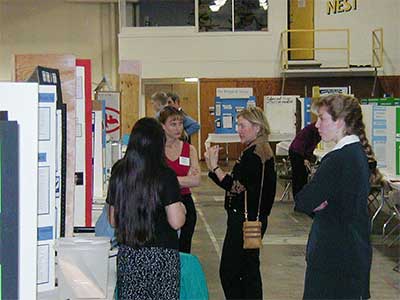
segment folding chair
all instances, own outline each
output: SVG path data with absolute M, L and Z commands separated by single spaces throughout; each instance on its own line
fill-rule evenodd
M 284 182 L 284 190 L 280 199 L 280 201 L 283 201 L 286 196 L 289 201 L 292 197 L 291 196 L 292 175 L 290 161 L 286 159 L 282 159 L 282 161 L 279 165 L 278 172 L 278 178 Z

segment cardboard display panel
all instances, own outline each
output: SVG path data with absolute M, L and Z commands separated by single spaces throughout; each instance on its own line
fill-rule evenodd
M 75 70 L 76 60 L 75 56 L 66 54 L 19 54 L 14 56 L 14 65 L 15 81 L 24 81 L 28 79 L 37 66 L 41 66 L 58 69 L 60 74 L 63 101 L 67 106 L 67 142 L 68 146 L 67 150 L 66 179 L 66 210 L 65 215 L 66 219 L 65 234 L 67 236 L 72 236 L 73 230 L 73 212 L 75 179 L 75 146 L 76 126 L 75 121 L 76 117 L 75 113 L 76 91 L 75 86 L 76 82 L 75 77 L 76 68 Z

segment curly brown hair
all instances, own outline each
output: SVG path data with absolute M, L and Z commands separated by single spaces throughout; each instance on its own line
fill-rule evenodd
M 352 96 L 343 94 L 333 94 L 331 95 L 323 96 L 313 101 L 312 106 L 312 111 L 317 112 L 319 108 L 324 107 L 331 116 L 333 121 L 339 119 L 343 119 L 345 123 L 345 135 L 351 135 L 353 134 L 358 136 L 367 156 L 370 166 L 372 166 L 371 171 L 370 184 L 382 184 L 383 176 L 376 167 L 376 159 L 372 148 L 366 136 L 365 129 L 365 125 L 363 121 L 360 101 L 356 98 Z

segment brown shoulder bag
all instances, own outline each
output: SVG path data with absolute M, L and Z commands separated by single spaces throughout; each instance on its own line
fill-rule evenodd
M 247 200 L 247 191 L 245 191 L 245 220 L 243 224 L 243 249 L 258 249 L 262 248 L 262 237 L 261 230 L 262 224 L 259 220 L 261 201 L 262 193 L 263 189 L 264 173 L 264 164 L 263 164 L 261 180 L 260 192 L 259 199 L 257 217 L 256 221 L 248 221 Z

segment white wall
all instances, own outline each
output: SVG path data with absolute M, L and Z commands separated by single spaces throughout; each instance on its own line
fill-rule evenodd
M 110 25 L 112 13 L 111 4 L 70 3 L 63 0 L 0 0 L 0 80 L 12 80 L 12 54 L 45 54 L 49 53 L 72 54 L 79 58 L 92 59 L 92 82 L 100 82 L 104 73 L 116 81 L 113 71 L 113 60 L 117 61 L 116 54 L 116 36 L 114 32 L 114 52 L 112 46 L 112 34 L 105 29 L 113 27 Z
M 216 33 L 196 32 L 194 27 L 182 28 L 124 28 L 119 37 L 119 57 L 123 60 L 140 60 L 142 64 L 142 78 L 191 77 L 273 77 L 279 76 L 279 50 L 280 32 L 287 27 L 287 0 L 270 0 L 268 20 L 269 32 L 244 33 L 220 32 Z
M 280 33 L 287 28 L 287 0 L 270 0 L 269 15 L 269 31 L 253 33 L 197 33 L 194 28 L 124 28 L 119 36 L 119 53 L 120 59 L 129 60 L 140 60 L 143 65 L 143 78 L 192 77 L 209 77 L 213 78 L 224 77 L 280 77 L 279 54 Z M 384 75 L 395 75 L 400 74 L 400 34 L 398 17 L 400 13 L 400 0 L 358 0 L 358 10 L 329 16 L 326 12 L 327 0 L 315 0 L 315 28 L 344 28 L 349 27 L 351 31 L 351 64 L 366 65 L 372 63 L 371 44 L 371 31 L 376 28 L 383 27 L 385 52 Z M 346 40 L 344 35 L 330 34 L 325 39 L 324 46 L 343 45 Z M 340 59 L 336 59 L 334 52 L 323 58 L 317 53 L 316 57 L 322 61 L 331 60 L 347 63 L 345 51 Z M 322 43 L 316 38 L 316 45 Z
M 400 12 L 400 0 L 357 0 L 357 10 L 328 15 L 327 12 L 327 0 L 315 0 L 315 28 L 349 28 L 351 33 L 350 36 L 350 42 L 351 52 L 350 63 L 364 65 L 372 63 L 372 30 L 379 28 L 383 28 L 384 36 L 384 66 L 383 75 L 400 75 L 400 24 L 399 20 Z M 321 46 L 331 46 L 335 44 L 338 47 L 345 44 L 343 42 L 343 34 L 329 34 L 326 38 L 319 41 Z M 315 56 L 320 59 L 324 57 L 321 52 Z M 335 55 L 331 55 L 330 59 L 335 61 Z M 336 59 L 337 63 L 344 60 Z M 354 0 L 349 0 L 350 3 L 354 3 Z M 316 45 L 319 43 L 316 38 Z

